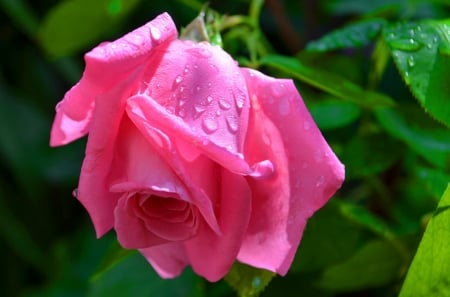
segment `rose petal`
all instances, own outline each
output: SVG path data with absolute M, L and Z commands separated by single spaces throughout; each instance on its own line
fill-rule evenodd
M 250 217 L 251 209 L 251 191 L 244 177 L 231 173 L 225 169 L 222 169 L 221 176 L 217 177 L 222 181 L 218 213 L 219 223 L 223 235 L 218 235 L 209 228 L 199 226 L 198 235 L 191 239 L 185 242 L 186 251 L 189 259 L 194 271 L 210 281 L 216 281 L 222 278 L 229 270 L 236 258 Z
M 52 127 L 50 144 L 54 146 L 63 145 L 85 135 L 89 130 L 92 118 L 96 97 L 117 84 L 130 84 L 130 76 L 136 78 L 138 73 L 142 71 L 148 57 L 156 46 L 176 38 L 177 32 L 175 25 L 168 14 L 164 13 L 148 23 L 113 42 L 104 42 L 85 55 L 86 68 L 80 81 L 66 93 L 63 100 L 58 103 L 54 122 Z M 121 99 L 120 94 L 116 94 L 116 98 Z
M 149 231 L 141 219 L 135 215 L 135 213 L 129 210 L 134 207 L 135 199 L 132 194 L 125 194 L 126 196 L 122 197 L 118 202 L 114 213 L 116 218 L 115 225 L 115 231 L 116 231 L 118 240 L 123 247 L 129 249 L 147 248 L 147 247 L 161 244 L 169 242 L 168 240 Z
M 177 277 L 188 264 L 188 259 L 183 244 L 179 242 L 174 242 L 142 249 L 139 250 L 156 271 L 162 278 L 172 278 Z
M 189 163 L 180 156 L 176 145 L 162 132 L 149 123 L 148 119 L 143 115 L 148 112 L 150 117 L 152 111 L 149 110 L 148 104 L 154 103 L 153 99 L 141 96 L 134 96 L 128 100 L 128 114 L 130 118 L 139 129 L 143 136 L 151 143 L 161 156 L 184 183 L 189 192 L 191 201 L 198 209 L 209 225 L 216 233 L 220 233 L 220 229 L 217 222 L 213 207 L 216 188 L 216 183 L 203 177 L 210 172 L 214 174 L 215 168 L 214 163 L 205 158 L 197 158 Z M 158 107 L 157 103 L 152 106 Z M 143 100 L 141 108 L 141 99 Z
M 246 78 L 252 105 L 245 155 L 251 160 L 268 159 L 273 161 L 276 169 L 274 176 L 266 180 L 249 181 L 253 192 L 252 215 L 243 244 L 238 256 L 238 260 L 253 266 L 267 269 L 283 275 L 287 273 L 300 241 L 306 221 L 316 210 L 323 206 L 341 185 L 344 178 L 344 168 L 325 141 L 306 108 L 292 81 L 271 78 L 251 69 L 243 69 L 242 73 Z

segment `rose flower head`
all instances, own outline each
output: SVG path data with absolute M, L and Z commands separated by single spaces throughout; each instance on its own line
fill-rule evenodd
M 328 201 L 344 180 L 344 168 L 324 139 L 306 108 L 292 80 L 272 78 L 252 69 L 242 68 L 221 48 L 205 42 L 196 43 L 177 39 L 176 27 L 168 14 L 164 13 L 143 26 L 112 42 L 103 42 L 85 55 L 86 68 L 80 81 L 68 91 L 57 107 L 51 134 L 51 146 L 64 145 L 87 134 L 88 140 L 76 196 L 87 210 L 92 219 L 98 238 L 113 228 L 123 248 L 139 250 L 162 278 L 177 277 L 188 264 L 198 274 L 211 281 L 217 281 L 227 273 L 235 260 L 285 276 L 292 262 L 308 218 Z

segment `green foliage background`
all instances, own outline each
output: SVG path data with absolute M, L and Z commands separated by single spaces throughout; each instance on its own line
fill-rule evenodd
M 120 250 L 112 233 L 97 241 L 86 213 L 70 193 L 76 186 L 85 144 L 84 140 L 56 149 L 48 148 L 50 126 L 54 115 L 54 106 L 80 77 L 84 66 L 82 55 L 101 41 L 114 39 L 168 10 L 179 27 L 187 25 L 205 6 L 203 1 L 189 0 L 152 1 L 148 0 L 63 0 L 0 0 L 0 245 L 1 269 L 0 288 L 2 296 L 40 297 L 47 296 L 257 296 L 383 296 L 450 296 L 450 237 L 449 190 L 445 191 L 450 178 L 450 1 L 400 0 L 387 1 L 327 0 L 313 1 L 249 0 L 209 1 L 208 25 L 215 43 L 219 42 L 217 32 L 221 33 L 223 47 L 244 66 L 256 68 L 273 76 L 293 78 L 323 134 L 346 166 L 347 175 L 345 184 L 332 200 L 309 221 L 296 258 L 288 275 L 283 277 L 237 264 L 223 281 L 211 284 L 198 277 L 188 268 L 178 280 L 161 280 L 138 253 Z

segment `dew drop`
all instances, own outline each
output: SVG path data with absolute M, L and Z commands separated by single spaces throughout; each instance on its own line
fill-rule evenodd
M 212 87 L 212 83 L 210 81 L 207 85 L 208 88 L 211 88 Z
M 202 105 L 195 105 L 194 109 L 197 114 L 198 115 L 199 115 L 205 111 L 206 110 L 206 106 Z
M 187 64 L 184 69 L 184 73 L 187 74 L 189 71 L 189 67 Z
M 182 82 L 183 78 L 182 76 L 178 75 L 175 80 L 175 83 L 178 84 Z
M 195 90 L 197 91 L 195 92 L 200 92 L 201 88 L 199 85 L 197 86 L 196 86 Z
M 325 177 L 321 175 L 317 180 L 316 185 L 316 187 L 320 187 L 324 185 L 325 181 Z
M 228 116 L 227 115 L 226 120 L 227 126 L 230 131 L 230 132 L 235 133 L 237 132 L 239 127 L 238 118 L 236 116 L 232 115 Z
M 278 84 L 275 84 L 272 89 L 272 91 L 273 95 L 277 97 L 283 95 L 285 92 L 285 85 L 282 83 Z
M 213 101 L 213 97 L 211 96 L 207 96 L 206 99 L 207 104 L 209 104 Z
M 73 197 L 78 198 L 78 189 L 77 188 L 73 190 L 72 193 Z
M 259 289 L 261 287 L 262 283 L 261 278 L 259 277 L 254 277 L 252 281 L 252 286 L 255 288 Z
M 238 109 L 242 109 L 244 105 L 245 99 L 245 97 L 241 95 L 237 96 L 235 96 L 235 100 L 236 106 Z
M 207 133 L 211 133 L 215 132 L 218 128 L 218 124 L 216 119 L 207 117 L 203 119 L 203 124 L 202 126 L 205 132 Z
M 409 67 L 414 67 L 415 63 L 415 60 L 413 56 L 409 56 L 411 57 L 408 57 L 407 62 Z
M 278 112 L 283 116 L 288 115 L 290 112 L 290 106 L 289 102 L 286 98 L 282 98 L 279 103 L 278 106 Z
M 220 98 L 218 102 L 221 109 L 222 108 L 223 110 L 227 110 L 231 108 L 231 105 L 229 101 L 222 97 L 223 98 Z
M 311 126 L 310 122 L 305 120 L 303 123 L 303 128 L 304 130 L 308 130 L 312 127 Z
M 161 33 L 159 29 L 155 27 L 151 26 L 150 29 L 150 33 L 151 37 L 154 41 L 158 41 L 161 37 Z
M 179 115 L 182 119 L 183 118 L 186 116 L 186 110 L 184 108 L 180 108 L 182 109 L 179 109 L 178 113 L 178 117 Z
M 215 114 L 216 114 L 217 117 L 221 116 L 221 114 L 222 114 L 220 110 L 216 110 Z

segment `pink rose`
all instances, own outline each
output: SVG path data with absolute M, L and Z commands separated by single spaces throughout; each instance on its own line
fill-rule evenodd
M 284 275 L 288 271 L 300 241 L 307 219 L 333 195 L 344 180 L 344 169 L 320 133 L 291 80 L 271 78 L 254 70 L 242 68 L 221 48 L 209 44 L 178 40 L 176 28 L 168 14 L 162 14 L 147 24 L 113 42 L 102 43 L 85 55 L 86 66 L 83 76 L 58 105 L 51 135 L 51 146 L 64 145 L 89 133 L 86 153 L 81 172 L 77 196 L 89 213 L 99 237 L 113 227 L 123 248 L 139 250 L 161 276 L 167 278 L 175 277 L 189 264 L 197 274 L 215 282 L 226 274 L 235 260 Z

